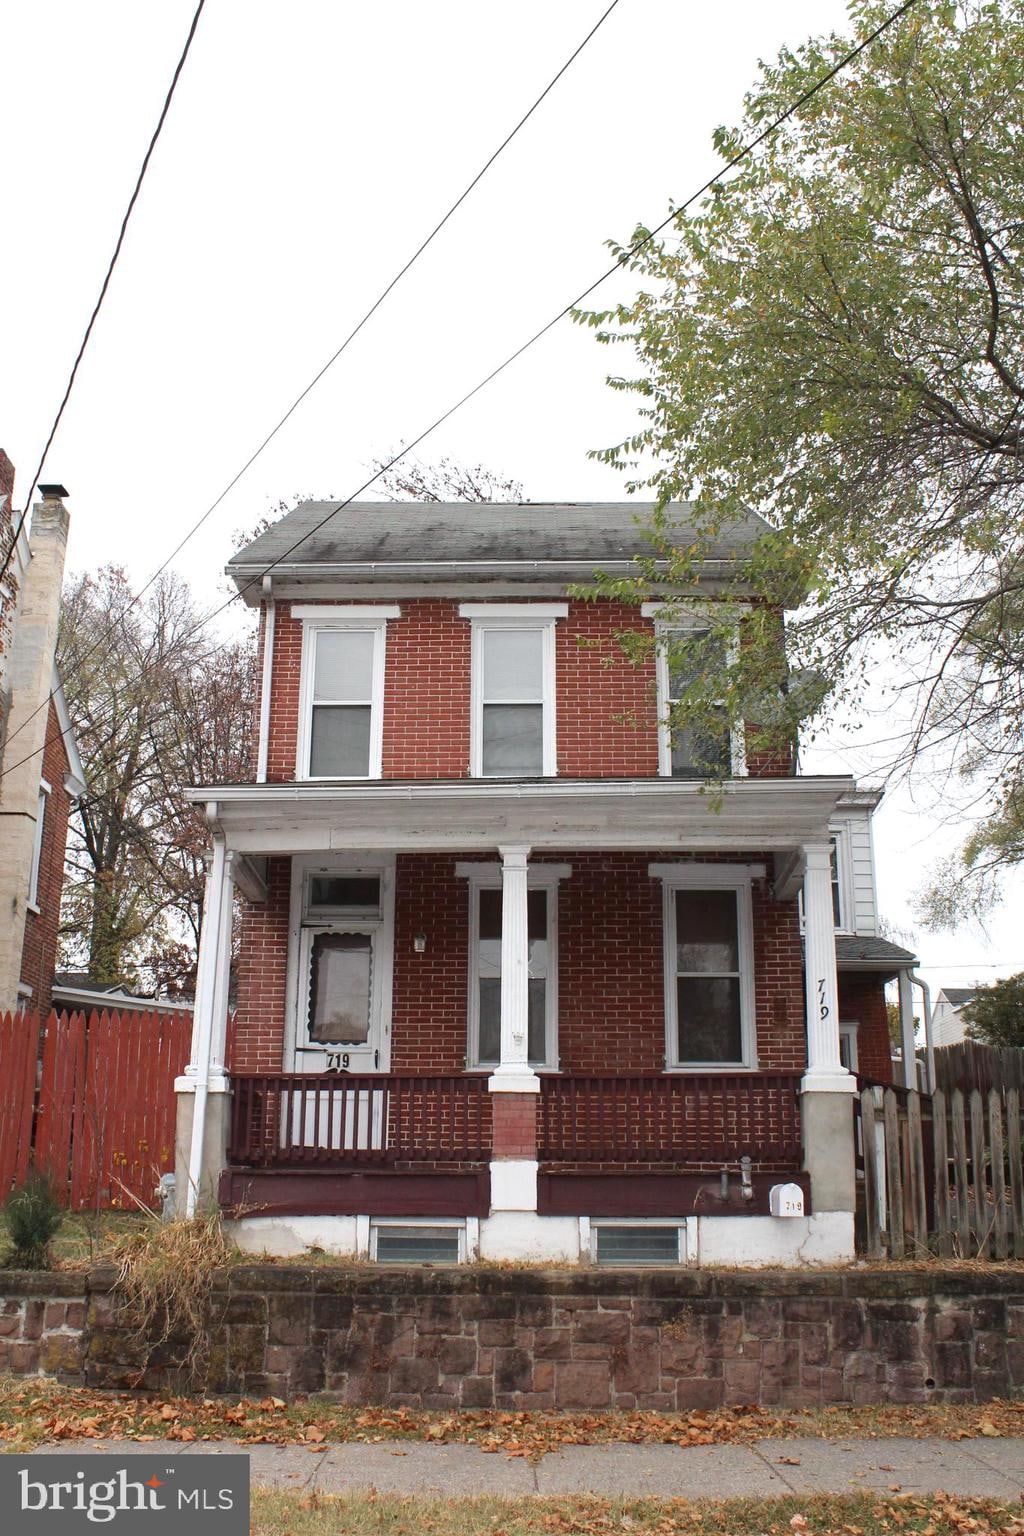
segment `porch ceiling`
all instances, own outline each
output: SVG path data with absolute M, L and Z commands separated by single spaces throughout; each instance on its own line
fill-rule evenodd
M 499 844 L 525 844 L 535 850 L 620 849 L 739 851 L 792 849 L 827 836 L 828 821 L 841 797 L 853 788 L 852 778 L 811 776 L 785 779 L 735 779 L 717 793 L 696 782 L 666 779 L 507 781 L 394 781 L 267 784 L 202 787 L 186 790 L 187 798 L 206 807 L 208 819 L 234 849 L 255 854 L 329 850 L 439 851 L 448 849 L 493 851 Z

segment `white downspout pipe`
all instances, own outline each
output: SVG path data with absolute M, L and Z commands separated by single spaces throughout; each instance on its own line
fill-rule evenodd
M 272 595 L 270 577 L 264 577 L 264 638 L 261 677 L 261 688 L 256 779 L 257 783 L 265 783 L 267 779 L 272 677 L 275 636 L 276 603 Z
M 207 899 L 200 945 L 195 1012 L 196 1041 L 194 1054 L 195 1092 L 186 1196 L 186 1218 L 191 1219 L 196 1213 L 200 1190 L 213 1038 L 214 1010 L 223 905 L 222 896 L 226 858 L 226 843 L 223 834 L 214 834 Z
M 929 986 L 921 976 L 914 972 L 909 972 L 909 980 L 921 988 L 926 1051 L 926 1069 L 928 1092 L 934 1093 L 936 1085 L 935 1053 L 932 1010 Z

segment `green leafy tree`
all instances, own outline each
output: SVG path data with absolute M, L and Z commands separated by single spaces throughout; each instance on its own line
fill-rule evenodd
M 967 1037 L 995 1047 L 1024 1047 L 1024 971 L 979 990 L 969 1004 L 962 1009 L 961 1016 L 967 1025 Z
M 799 110 L 691 215 L 679 215 L 671 238 L 651 240 L 634 253 L 613 245 L 640 288 L 631 302 L 576 317 L 634 357 L 633 369 L 608 381 L 638 404 L 638 430 L 594 456 L 629 473 L 632 489 L 653 488 L 661 509 L 651 530 L 651 554 L 630 582 L 600 581 L 600 591 L 640 601 L 667 580 L 699 595 L 706 581 L 705 557 L 748 507 L 759 509 L 768 527 L 733 568 L 714 567 L 722 634 L 738 622 L 742 639 L 681 689 L 672 724 L 748 719 L 779 749 L 850 704 L 861 704 L 883 657 L 898 674 L 895 716 L 905 722 L 892 766 L 940 762 L 984 816 L 952 876 L 946 872 L 930 916 L 944 920 L 990 894 L 998 871 L 1024 858 L 1024 160 L 1024 0 L 961 4 L 923 0 Z M 851 38 L 830 36 L 781 53 L 747 95 L 742 123 L 715 134 L 723 159 L 807 91 L 851 46 Z M 850 6 L 855 37 L 865 37 L 888 12 L 873 0 Z M 695 498 L 696 532 L 680 544 L 672 503 Z M 795 611 L 787 627 L 788 673 L 775 614 L 783 603 Z

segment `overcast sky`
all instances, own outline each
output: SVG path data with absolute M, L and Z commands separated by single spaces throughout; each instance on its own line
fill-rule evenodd
M 608 0 L 432 0 L 288 0 L 208 0 L 97 328 L 43 477 L 70 489 L 72 569 L 117 560 L 141 583 L 211 502 L 593 25 Z M 232 533 L 295 494 L 349 496 L 366 477 L 369 461 L 413 437 L 606 267 L 605 240 L 658 221 L 718 167 L 710 138 L 716 124 L 735 121 L 760 58 L 846 20 L 837 0 L 621 0 L 607 22 L 430 250 L 176 562 L 205 602 L 216 600 Z M 4 145 L 0 442 L 27 479 L 43 444 L 194 8 L 193 0 L 0 0 L 3 68 L 0 141 Z M 530 500 L 619 498 L 622 479 L 585 455 L 630 430 L 629 405 L 603 383 L 611 355 L 566 321 L 423 446 L 420 455 L 480 462 L 520 479 Z M 894 790 L 875 822 L 881 908 L 894 925 L 912 929 L 911 898 L 932 858 L 955 844 L 961 829 L 941 825 L 929 795 Z M 1020 879 L 987 932 L 915 936 L 928 981 L 964 984 L 1024 968 Z M 864 770 L 871 757 L 847 735 L 805 755 L 806 770 Z

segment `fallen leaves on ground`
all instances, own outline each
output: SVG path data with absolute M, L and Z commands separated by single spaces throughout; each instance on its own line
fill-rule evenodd
M 275 1395 L 241 1400 L 102 1392 L 41 1381 L 0 1383 L 0 1440 L 22 1444 L 82 1439 L 170 1440 L 187 1442 L 228 1439 L 242 1443 L 304 1444 L 312 1449 L 343 1441 L 379 1442 L 407 1438 L 477 1444 L 482 1450 L 531 1459 L 570 1446 L 608 1442 L 676 1444 L 682 1446 L 753 1442 L 771 1438 L 813 1435 L 828 1438 L 936 1435 L 952 1439 L 980 1436 L 1024 1436 L 1024 1402 L 994 1401 L 983 1405 L 888 1405 L 807 1410 L 765 1409 L 753 1405 L 703 1412 L 566 1412 L 473 1410 L 443 1414 L 406 1408 L 356 1407 L 302 1396 L 289 1402 Z

